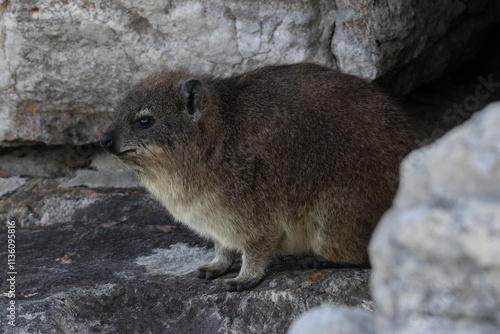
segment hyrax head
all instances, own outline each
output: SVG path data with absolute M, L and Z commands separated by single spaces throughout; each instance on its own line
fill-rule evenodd
M 127 94 L 118 105 L 115 119 L 100 139 L 100 146 L 139 173 L 145 165 L 149 165 L 152 161 L 146 162 L 145 157 L 152 158 L 160 152 L 164 155 L 169 153 L 176 146 L 180 147 L 187 141 L 193 140 L 197 126 L 196 124 L 201 117 L 207 98 L 206 89 L 199 79 L 190 79 L 186 73 L 180 72 L 161 72 L 144 79 Z

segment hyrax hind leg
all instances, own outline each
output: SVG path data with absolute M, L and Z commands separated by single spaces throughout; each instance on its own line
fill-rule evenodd
M 364 203 L 362 203 L 353 193 L 345 194 L 341 197 L 344 201 L 325 201 L 316 207 L 310 218 L 310 226 L 308 235 L 309 243 L 313 247 L 313 252 L 329 261 L 344 265 L 368 267 L 369 263 L 367 248 L 371 235 L 379 217 L 372 212 L 378 209 L 373 210 Z
M 228 272 L 231 266 L 234 261 L 235 253 L 233 250 L 228 249 L 221 245 L 218 241 L 214 241 L 215 256 L 211 263 L 206 265 L 200 266 L 198 269 L 198 277 L 201 278 L 213 279 L 218 277 Z

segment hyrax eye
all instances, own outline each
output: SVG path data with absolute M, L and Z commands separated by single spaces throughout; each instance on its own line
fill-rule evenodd
M 142 117 L 136 121 L 136 124 L 141 128 L 145 128 L 143 129 L 150 127 L 153 123 L 153 118 L 151 117 Z

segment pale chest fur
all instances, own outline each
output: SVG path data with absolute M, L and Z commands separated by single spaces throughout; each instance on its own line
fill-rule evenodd
M 152 178 L 142 177 L 141 180 L 147 189 L 173 216 L 177 220 L 188 226 L 199 234 L 210 239 L 218 241 L 229 248 L 236 249 L 241 249 L 243 242 L 237 229 L 235 223 L 235 217 L 229 212 L 222 209 L 218 198 L 213 194 L 204 193 L 195 195 L 194 193 L 190 193 L 190 189 L 182 185 L 182 182 L 177 181 L 173 178 Z

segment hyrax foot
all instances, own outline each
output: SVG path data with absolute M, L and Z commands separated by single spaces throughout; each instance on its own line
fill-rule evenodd
M 282 255 L 277 258 L 286 263 L 294 269 L 318 269 L 328 267 L 328 261 L 323 259 L 312 256 L 298 257 L 291 255 Z
M 266 252 L 259 252 L 254 250 L 254 252 L 244 252 L 242 259 L 242 267 L 238 276 L 232 279 L 227 279 L 223 281 L 227 290 L 231 292 L 235 290 L 239 292 L 250 289 L 259 284 L 264 277 L 267 264 L 270 253 Z
M 319 269 L 327 265 L 328 261 L 320 259 L 313 257 L 306 257 L 297 260 L 297 265 L 299 268 L 306 269 Z
M 214 279 L 220 276 L 226 274 L 229 269 L 230 268 L 226 268 L 209 264 L 197 268 L 198 272 L 198 276 L 199 278 Z
M 234 251 L 224 248 L 221 244 L 214 240 L 214 247 L 215 257 L 211 263 L 206 265 L 201 266 L 197 269 L 199 278 L 213 279 L 218 277 L 228 272 L 234 260 Z
M 225 289 L 229 292 L 237 291 L 240 292 L 245 291 L 243 290 L 248 290 L 258 285 L 262 279 L 263 278 L 255 278 L 247 280 L 236 277 L 237 278 L 230 279 L 226 279 L 223 281 L 225 286 Z

